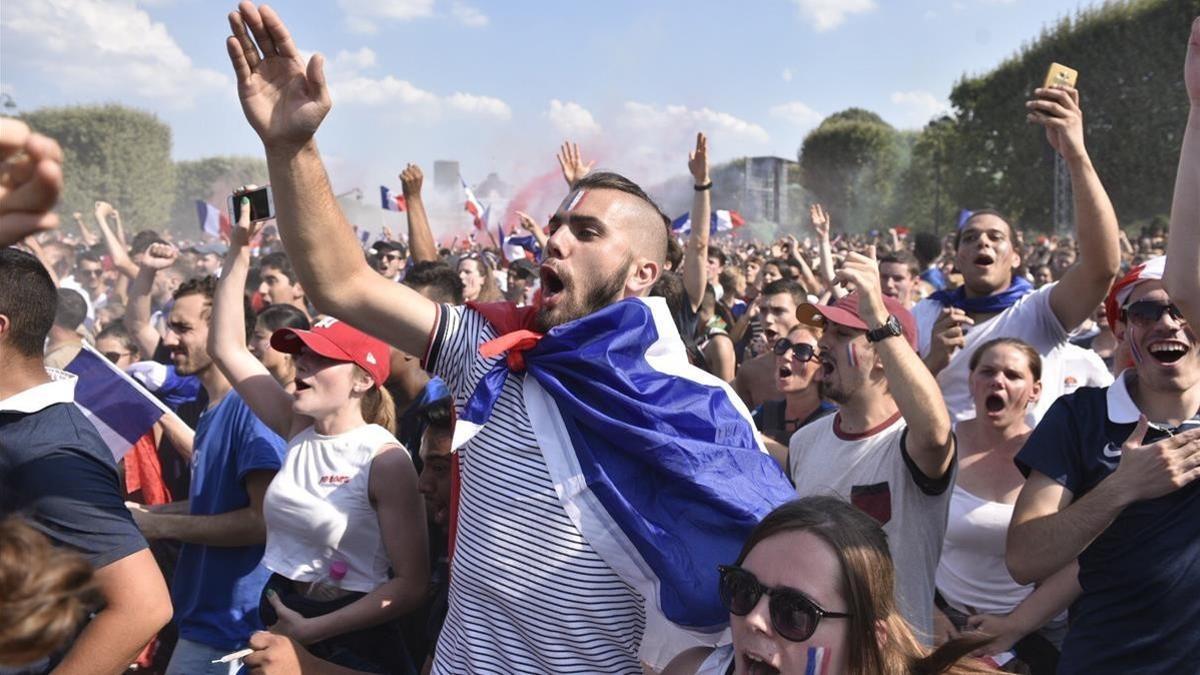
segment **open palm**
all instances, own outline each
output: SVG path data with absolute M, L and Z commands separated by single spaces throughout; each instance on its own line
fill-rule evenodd
M 1185 65 L 1185 81 L 1190 100 L 1193 106 L 1200 106 L 1200 16 L 1193 21 L 1188 47 Z
M 246 118 L 267 146 L 299 146 L 311 139 L 332 105 L 323 71 L 323 58 L 318 54 L 312 57 L 306 67 L 284 23 L 270 7 L 256 8 L 250 1 L 243 1 L 237 11 L 228 15 L 233 35 L 227 39 L 227 48 L 237 79 L 239 96 Z

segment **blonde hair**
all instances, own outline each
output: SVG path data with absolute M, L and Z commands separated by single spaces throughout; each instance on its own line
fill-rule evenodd
M 394 399 L 381 382 L 364 393 L 361 400 L 361 408 L 363 419 L 369 424 L 375 424 L 384 428 L 390 433 L 395 435 L 397 426 L 397 420 Z M 373 380 L 370 374 L 360 367 L 356 366 L 357 373 L 362 377 Z

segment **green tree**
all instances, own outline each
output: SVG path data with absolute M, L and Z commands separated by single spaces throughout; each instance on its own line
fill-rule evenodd
M 152 114 L 117 105 L 40 108 L 25 114 L 23 118 L 32 128 L 57 140 L 64 152 L 64 190 L 59 203 L 59 213 L 82 212 L 90 216 L 95 200 L 110 201 L 121 213 L 124 221 L 131 229 L 161 228 L 166 224 L 175 192 L 175 172 L 171 157 L 171 129 Z
M 234 189 L 247 184 L 264 185 L 267 181 L 267 167 L 264 159 L 251 157 L 220 156 L 176 162 L 177 180 L 170 220 L 178 233 L 194 234 L 198 225 L 196 200 L 204 200 L 224 210 L 227 205 L 227 197 Z
M 799 159 L 804 187 L 830 210 L 841 229 L 862 230 L 885 225 L 888 219 L 894 185 L 904 162 L 905 144 L 900 134 L 873 112 L 853 108 L 831 115 L 806 136 L 799 151 Z

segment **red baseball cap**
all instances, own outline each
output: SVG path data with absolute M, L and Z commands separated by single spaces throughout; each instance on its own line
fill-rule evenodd
M 390 375 L 390 349 L 386 343 L 353 328 L 347 324 L 328 316 L 314 324 L 311 330 L 281 328 L 273 333 L 270 341 L 272 348 L 284 353 L 298 354 L 303 346 L 321 356 L 338 361 L 354 363 L 362 368 L 373 377 L 376 387 L 382 387 Z
M 797 319 L 803 324 L 820 327 L 829 322 L 864 331 L 869 330 L 868 326 L 859 316 L 859 294 L 855 292 L 843 297 L 832 305 L 806 303 L 798 307 L 796 311 Z M 918 350 L 916 318 L 897 299 L 889 296 L 883 296 L 884 305 L 888 312 L 898 318 L 905 337 L 914 350 Z

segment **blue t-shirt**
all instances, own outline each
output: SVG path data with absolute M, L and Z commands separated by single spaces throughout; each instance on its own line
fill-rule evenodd
M 1112 524 L 1079 556 L 1079 579 L 1083 592 L 1071 608 L 1071 623 L 1063 648 L 1058 674 L 1109 673 L 1195 673 L 1200 655 L 1200 480 L 1162 497 L 1135 503 L 1124 509 Z M 1121 377 L 1109 388 L 1084 388 L 1056 400 L 1015 459 L 1024 474 L 1034 469 L 1065 486 L 1077 501 L 1118 467 L 1121 446 L 1135 428 L 1139 413 Z M 1146 444 L 1200 425 L 1200 415 L 1177 428 L 1150 427 Z
M 258 616 L 259 597 L 271 572 L 259 564 L 265 546 L 218 547 L 188 543 L 183 545 L 173 579 L 172 592 L 176 621 L 182 638 L 232 652 L 243 647 L 253 631 L 262 629 Z M 213 408 L 203 413 L 196 428 L 190 490 L 190 513 L 194 515 L 215 515 L 246 508 L 251 504 L 244 481 L 247 473 L 258 470 L 278 471 L 286 451 L 286 443 L 257 418 L 236 392 L 232 390 Z
M 930 267 L 920 273 L 920 279 L 931 285 L 936 290 L 944 290 L 947 285 L 947 280 L 945 275 L 938 267 Z

